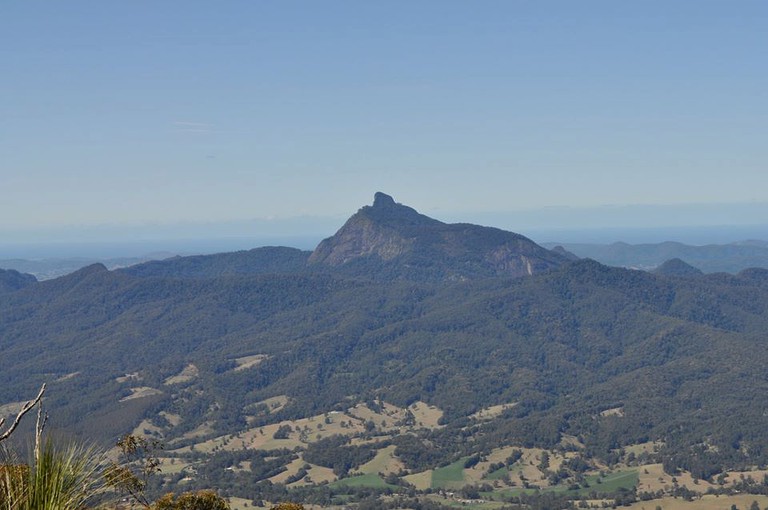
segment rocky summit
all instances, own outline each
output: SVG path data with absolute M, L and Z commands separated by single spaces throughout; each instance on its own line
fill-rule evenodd
M 388 277 L 403 276 L 437 277 L 447 279 L 465 279 L 494 276 L 520 277 L 552 269 L 567 261 L 563 255 L 543 248 L 524 236 L 494 228 L 468 224 L 447 224 L 419 213 L 412 208 L 395 202 L 391 196 L 379 192 L 374 195 L 373 205 L 363 207 L 345 223 L 335 235 L 322 241 L 309 258 L 309 264 L 317 266 L 347 267 L 351 270 L 366 270 L 370 272 L 381 272 Z

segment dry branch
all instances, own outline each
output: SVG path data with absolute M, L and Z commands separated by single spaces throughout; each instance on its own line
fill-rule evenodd
M 22 408 L 8 429 L 4 432 L 0 432 L 0 442 L 1 442 L 8 438 L 18 426 L 23 416 L 36 406 L 41 401 L 47 385 L 44 382 L 36 398 L 26 403 Z M 0 419 L 0 428 L 4 425 L 6 419 Z

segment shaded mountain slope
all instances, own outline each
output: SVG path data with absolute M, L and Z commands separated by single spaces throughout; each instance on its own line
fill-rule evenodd
M 21 273 L 12 269 L 0 269 L 0 294 L 11 292 L 18 290 L 34 283 L 38 280 L 33 275 Z

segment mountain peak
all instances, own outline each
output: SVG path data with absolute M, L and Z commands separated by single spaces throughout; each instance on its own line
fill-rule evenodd
M 393 277 L 411 277 L 419 279 L 461 279 L 501 275 L 508 276 L 524 276 L 552 268 L 565 262 L 566 258 L 543 248 L 521 235 L 493 228 L 467 224 L 447 224 L 419 213 L 415 209 L 396 202 L 391 196 L 377 191 L 372 205 L 363 207 L 347 221 L 335 235 L 322 241 L 309 258 L 308 263 L 336 267 L 351 264 L 350 269 L 367 274 L 378 273 Z
M 373 208 L 378 209 L 388 208 L 393 207 L 397 205 L 393 198 L 389 195 L 382 192 L 375 192 L 374 197 Z
M 358 213 L 351 217 L 349 221 L 353 223 L 370 220 L 383 225 L 385 224 L 399 230 L 406 228 L 418 226 L 443 224 L 437 220 L 428 217 L 405 205 L 395 202 L 392 196 L 386 194 L 381 192 L 374 193 L 374 201 L 372 206 L 365 206 L 358 211 Z

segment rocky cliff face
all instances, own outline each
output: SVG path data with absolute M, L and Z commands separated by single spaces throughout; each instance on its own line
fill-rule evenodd
M 373 205 L 364 207 L 351 217 L 335 235 L 321 242 L 309 258 L 310 266 L 351 267 L 366 273 L 383 269 L 388 276 L 407 276 L 421 272 L 423 277 L 457 279 L 502 275 L 513 276 L 524 276 L 547 270 L 566 262 L 566 258 L 543 248 L 521 235 L 493 228 L 467 224 L 447 224 L 423 215 L 411 208 L 395 202 L 392 197 L 380 192 L 375 194 Z
M 360 257 L 376 256 L 385 261 L 390 261 L 414 248 L 419 230 L 425 227 L 441 225 L 439 221 L 421 215 L 412 208 L 395 203 L 391 196 L 376 192 L 372 206 L 365 206 L 349 219 L 333 237 L 323 240 L 308 259 L 310 264 L 318 263 L 333 266 L 338 266 Z

